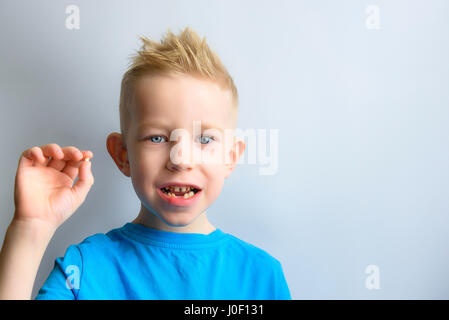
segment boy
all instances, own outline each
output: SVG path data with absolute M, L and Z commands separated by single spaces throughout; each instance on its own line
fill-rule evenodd
M 129 177 L 141 202 L 141 209 L 135 220 L 105 234 L 97 233 L 78 244 L 69 246 L 64 256 L 56 259 L 54 268 L 35 299 L 287 299 L 292 299 L 279 261 L 263 250 L 241 240 L 214 227 L 207 219 L 206 209 L 219 197 L 224 181 L 233 170 L 245 147 L 244 141 L 233 137 L 230 143 L 225 143 L 224 130 L 235 129 L 237 121 L 238 94 L 233 81 L 218 57 L 194 31 L 188 27 L 177 37 L 169 29 L 165 39 L 160 44 L 142 37 L 144 43 L 122 80 L 120 99 L 120 119 L 121 133 L 111 133 L 107 139 L 107 150 L 122 173 Z M 20 158 L 15 183 L 15 214 L 6 234 L 0 258 L 0 299 L 30 299 L 36 273 L 46 247 L 55 231 L 83 202 L 94 181 L 89 160 L 94 154 L 89 151 L 81 151 L 74 147 L 61 148 L 56 143 L 27 149 Z M 201 161 L 192 161 L 192 152 L 201 155 Z M 228 161 L 215 162 L 220 156 L 220 149 Z M 197 137 L 193 128 L 199 121 L 200 129 Z M 78 182 L 72 185 L 79 172 Z

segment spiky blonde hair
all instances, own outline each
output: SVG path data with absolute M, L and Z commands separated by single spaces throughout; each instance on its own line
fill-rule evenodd
M 238 92 L 236 87 L 232 78 L 216 53 L 210 49 L 204 37 L 202 40 L 196 32 L 187 26 L 178 36 L 172 33 L 169 27 L 164 39 L 159 43 L 142 36 L 139 37 L 143 44 L 140 51 L 131 57 L 132 60 L 128 70 L 124 73 L 121 84 L 120 103 L 119 107 L 120 117 L 120 127 L 124 142 L 126 144 L 131 114 L 131 105 L 135 100 L 135 89 L 137 81 L 146 75 L 165 75 L 173 73 L 178 73 L 196 76 L 214 81 L 223 88 L 231 91 L 233 103 L 232 107 L 233 125 L 235 127 L 237 121 L 238 97 Z

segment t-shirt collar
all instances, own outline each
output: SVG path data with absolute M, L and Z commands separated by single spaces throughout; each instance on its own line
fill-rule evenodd
M 126 223 L 123 227 L 124 231 L 130 236 L 136 237 L 140 240 L 147 242 L 178 245 L 184 246 L 185 245 L 199 245 L 199 246 L 212 244 L 222 239 L 226 234 L 217 228 L 209 234 L 193 233 L 181 233 L 159 230 L 135 223 Z

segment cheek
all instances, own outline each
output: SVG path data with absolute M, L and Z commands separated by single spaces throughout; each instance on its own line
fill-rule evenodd
M 167 159 L 167 152 L 161 148 L 142 148 L 136 155 L 134 159 L 134 163 L 135 171 L 142 173 L 153 172 L 157 169 L 164 165 Z
M 208 186 L 206 194 L 209 202 L 210 201 L 212 202 L 214 201 L 218 198 L 222 190 L 223 185 L 221 184 L 212 184 Z
M 154 166 L 154 162 L 145 160 L 146 159 L 139 159 L 132 164 L 131 165 L 131 169 L 133 176 L 134 177 L 139 179 L 143 178 L 152 172 L 153 172 L 154 168 L 151 168 Z
M 214 143 L 209 146 L 205 147 L 200 151 L 201 153 L 202 163 L 207 165 L 208 164 L 223 164 L 224 160 L 225 150 L 223 150 L 223 145 L 220 143 Z
M 150 199 L 150 195 L 154 192 L 156 192 L 155 187 L 157 171 L 152 164 L 149 164 L 142 162 L 135 165 L 132 169 L 132 174 L 131 178 L 133 187 L 139 199 L 145 203 L 149 203 Z
M 217 198 L 220 193 L 221 193 L 224 183 L 224 167 L 221 165 L 206 165 L 205 168 L 208 174 L 207 175 L 207 188 L 208 192 L 207 193 L 209 197 Z
M 131 175 L 134 187 L 140 190 L 145 191 L 149 191 L 152 186 L 154 186 L 155 180 L 154 182 L 155 177 L 158 173 L 164 167 L 164 163 L 163 159 L 156 154 L 152 154 L 151 156 L 147 154 L 140 154 L 135 158 L 133 163 L 131 163 Z

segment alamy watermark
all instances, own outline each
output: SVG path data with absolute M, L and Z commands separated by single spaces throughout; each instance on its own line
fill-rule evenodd
M 66 16 L 67 14 L 65 21 L 65 27 L 70 30 L 76 30 L 80 29 L 80 11 L 78 6 L 76 5 L 68 5 L 65 10 Z
M 169 137 L 170 141 L 179 141 L 170 149 L 170 160 L 175 164 L 189 163 L 198 164 L 230 164 L 234 161 L 237 164 L 257 164 L 267 166 L 259 169 L 259 175 L 273 175 L 277 173 L 279 164 L 278 162 L 279 152 L 279 129 L 268 129 L 257 129 L 251 128 L 244 131 L 238 128 L 221 130 L 215 129 L 207 129 L 201 132 L 201 121 L 193 121 L 193 137 L 207 137 L 211 139 L 209 144 L 203 144 L 200 149 L 194 140 L 192 144 L 189 138 L 189 131 L 183 128 L 179 128 L 172 130 Z M 243 152 L 237 161 L 234 157 L 240 154 L 240 145 L 238 141 L 245 141 L 245 150 L 247 150 L 248 158 L 246 163 L 245 155 Z M 248 138 L 246 143 L 244 137 Z M 155 134 L 151 136 L 160 136 Z
M 365 283 L 365 287 L 370 290 L 375 289 L 380 289 L 380 270 L 378 266 L 376 265 L 368 265 L 365 269 L 365 273 L 370 275 L 366 278 Z
M 368 30 L 379 30 L 380 28 L 380 10 L 378 6 L 376 5 L 369 5 L 365 8 L 365 12 L 367 16 L 365 21 L 365 25 Z
M 80 271 L 78 266 L 74 265 L 70 265 L 66 267 L 65 271 L 66 275 L 68 275 L 66 279 L 66 288 L 70 290 L 75 289 L 79 289 L 80 287 Z

